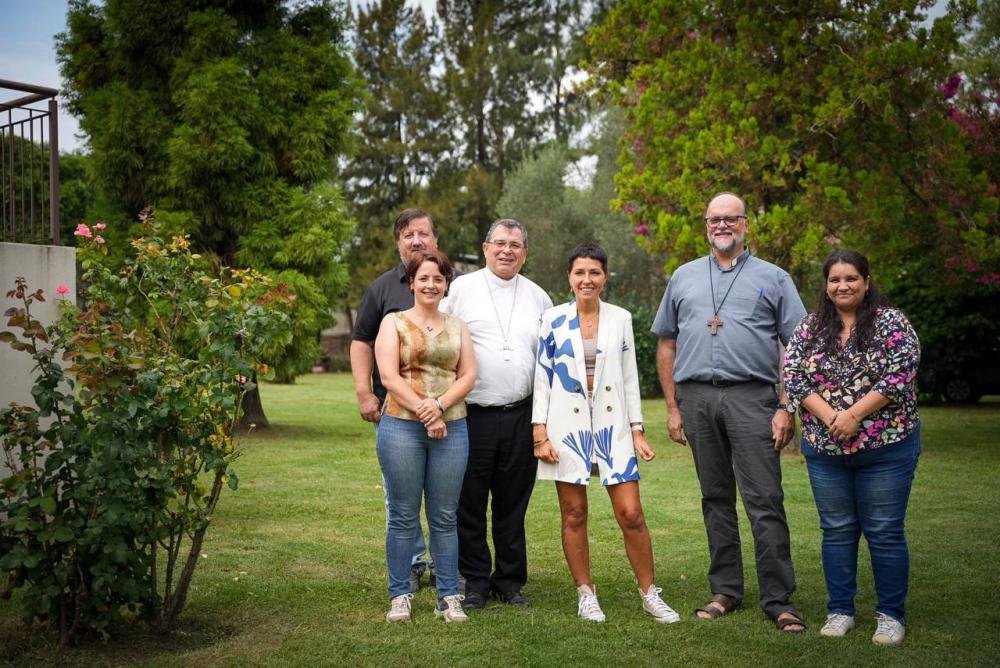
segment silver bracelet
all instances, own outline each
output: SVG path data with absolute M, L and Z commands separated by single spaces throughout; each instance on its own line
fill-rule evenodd
M 442 415 L 445 411 L 445 409 L 439 398 L 435 398 L 434 400 L 438 407 L 442 413 Z

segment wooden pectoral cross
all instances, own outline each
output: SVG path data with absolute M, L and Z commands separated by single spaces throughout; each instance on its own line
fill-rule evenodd
M 722 326 L 723 324 L 722 320 L 718 316 L 718 314 L 714 314 L 712 319 L 707 322 L 707 326 L 711 329 L 711 335 L 715 336 L 718 332 L 718 328 Z

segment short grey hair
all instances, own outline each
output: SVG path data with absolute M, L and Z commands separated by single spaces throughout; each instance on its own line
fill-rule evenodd
M 521 232 L 524 245 L 526 248 L 528 244 L 528 234 L 526 229 L 522 223 L 512 218 L 497 219 L 492 223 L 487 233 L 485 241 L 490 242 L 494 232 L 498 227 L 502 226 L 511 230 L 517 229 Z

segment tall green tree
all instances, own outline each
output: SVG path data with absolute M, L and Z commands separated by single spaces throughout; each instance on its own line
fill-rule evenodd
M 538 19 L 544 15 L 544 0 L 439 0 L 436 9 L 441 22 L 445 89 L 455 114 L 453 132 L 456 141 L 455 158 L 465 173 L 462 186 L 470 205 L 467 212 L 482 238 L 495 215 L 495 205 L 503 189 L 505 174 L 536 146 L 541 134 L 539 112 L 532 106 L 531 93 L 537 90 L 543 76 L 537 65 L 547 47 Z
M 581 64 L 589 56 L 585 34 L 593 26 L 601 22 L 615 0 L 546 0 L 542 7 L 542 14 L 535 21 L 545 46 L 535 63 L 539 78 L 536 94 L 540 101 L 543 129 L 546 135 L 566 145 L 570 142 L 571 136 L 590 115 L 591 109 L 583 88 L 574 81 L 575 75 L 582 72 Z
M 961 68 L 978 88 L 991 88 L 994 93 L 1000 93 L 1000 0 L 978 0 L 978 5 L 974 28 L 963 45 L 960 61 Z
M 566 260 L 575 243 L 594 240 L 594 226 L 586 208 L 587 194 L 564 184 L 564 175 L 570 160 L 568 151 L 559 143 L 553 143 L 538 152 L 537 156 L 526 158 L 507 178 L 505 192 L 497 203 L 498 216 L 514 218 L 525 224 L 528 231 L 529 250 L 525 273 L 554 297 L 554 302 L 564 301 L 570 291 L 567 281 Z
M 351 281 L 346 298 L 346 305 L 356 307 L 364 290 L 378 274 L 398 260 L 391 235 L 391 224 L 397 212 L 413 202 L 417 191 L 426 186 L 450 148 L 448 104 L 440 89 L 440 80 L 431 74 L 441 67 L 435 25 L 425 17 L 421 8 L 408 5 L 404 0 L 382 0 L 357 10 L 354 59 L 367 91 L 363 111 L 358 118 L 356 148 L 345 172 L 351 213 L 359 222 L 350 258 Z
M 72 0 L 67 17 L 68 31 L 58 36 L 58 55 L 72 111 L 78 116 L 92 153 L 95 179 L 125 220 L 149 204 L 166 213 L 160 220 L 177 220 L 199 246 L 230 266 L 252 266 L 276 277 L 295 292 L 291 333 L 275 343 L 271 361 L 278 380 L 290 381 L 316 359 L 318 330 L 329 320 L 328 309 L 347 279 L 342 258 L 353 226 L 338 190 L 331 185 L 361 93 L 348 50 L 346 7 L 340 2 L 321 0 L 294 3 L 277 0 L 111 0 L 98 4 L 85 0 Z
M 912 316 L 921 334 L 942 340 L 942 321 L 949 330 L 971 333 L 999 287 L 991 282 L 998 260 L 997 192 L 968 135 L 953 121 L 938 87 L 951 75 L 952 61 L 976 3 L 954 2 L 946 15 L 928 26 L 924 12 L 930 3 L 913 0 L 818 1 L 814 2 L 730 0 L 624 1 L 615 6 L 606 23 L 592 33 L 593 69 L 605 92 L 626 109 L 628 127 L 620 158 L 618 206 L 636 223 L 648 226 L 653 248 L 669 253 L 669 268 L 705 251 L 702 211 L 709 194 L 723 189 L 745 194 L 751 213 L 751 244 L 756 252 L 789 269 L 810 301 L 818 280 L 817 264 L 833 246 L 855 247 L 870 255 L 877 279 Z M 955 303 L 943 298 L 992 290 L 991 300 L 977 300 L 978 309 L 933 313 L 922 304 Z
M 568 297 L 566 260 L 575 244 L 595 240 L 608 252 L 610 274 L 605 297 L 628 306 L 654 303 L 661 296 L 664 284 L 662 270 L 665 258 L 644 249 L 645 229 L 633 227 L 625 214 L 610 207 L 616 196 L 614 181 L 617 170 L 618 143 L 624 126 L 623 114 L 617 109 L 610 109 L 595 123 L 596 133 L 587 151 L 597 159 L 597 166 L 589 183 L 569 185 L 567 177 L 573 168 L 575 153 L 555 141 L 539 150 L 536 156 L 526 158 L 507 178 L 505 191 L 497 205 L 498 215 L 515 218 L 525 223 L 529 231 L 530 253 L 524 272 L 556 298 Z
M 637 307 L 651 308 L 658 304 L 664 288 L 663 268 L 667 258 L 647 242 L 649 228 L 641 224 L 633 225 L 627 215 L 613 206 L 617 198 L 615 179 L 618 172 L 617 158 L 622 137 L 625 131 L 625 116 L 619 107 L 608 107 L 596 123 L 596 130 L 588 151 L 598 159 L 591 187 L 586 193 L 588 214 L 594 227 L 594 237 L 608 252 L 611 264 L 611 276 L 608 284 L 609 298 L 619 300 L 633 307 L 633 316 Z

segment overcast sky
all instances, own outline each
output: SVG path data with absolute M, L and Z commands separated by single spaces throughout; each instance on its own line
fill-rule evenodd
M 55 58 L 55 34 L 64 30 L 67 0 L 0 0 L 0 78 L 60 89 L 62 84 Z M 82 147 L 82 143 L 75 135 L 80 131 L 76 120 L 66 112 L 60 99 L 59 142 L 61 151 L 69 151 Z M 422 5 L 428 13 L 434 12 L 435 0 L 410 0 L 412 4 Z M 940 15 L 944 10 L 945 0 L 939 0 L 931 15 Z M 0 90 L 3 99 L 10 99 L 20 95 L 7 90 Z M 352 5 L 370 5 L 372 0 L 351 0 Z

